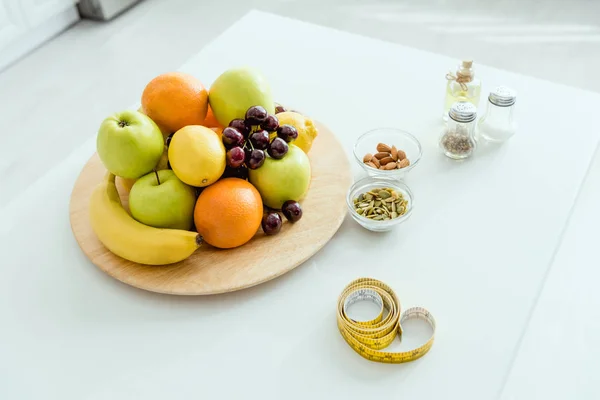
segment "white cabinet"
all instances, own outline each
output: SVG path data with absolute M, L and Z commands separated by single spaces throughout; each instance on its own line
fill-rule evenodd
M 76 7 L 77 0 L 0 0 L 0 71 L 9 64 L 75 22 L 79 18 Z

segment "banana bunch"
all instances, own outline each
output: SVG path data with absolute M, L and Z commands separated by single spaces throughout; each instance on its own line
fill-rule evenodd
M 90 200 L 90 215 L 91 225 L 99 240 L 113 253 L 127 260 L 142 264 L 153 265 L 163 265 L 179 262 L 190 256 L 202 244 L 202 237 L 198 233 L 175 229 L 161 229 L 147 226 L 133 219 L 122 206 L 115 182 L 115 175 L 107 173 L 103 181 L 95 189 Z

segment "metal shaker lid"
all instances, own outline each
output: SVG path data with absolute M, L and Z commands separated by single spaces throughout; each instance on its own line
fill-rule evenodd
M 477 115 L 477 108 L 472 103 L 464 101 L 460 101 L 453 104 L 449 111 L 449 117 L 453 119 L 454 121 L 462 123 L 466 123 L 471 122 L 475 120 Z
M 514 104 L 516 100 L 516 93 L 514 90 L 504 86 L 500 86 L 493 91 L 489 94 L 488 99 L 492 104 L 503 107 L 510 106 Z

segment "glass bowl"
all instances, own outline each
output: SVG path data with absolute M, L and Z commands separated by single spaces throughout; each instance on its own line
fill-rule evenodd
M 408 132 L 399 129 L 391 128 L 379 128 L 367 132 L 359 137 L 354 147 L 354 155 L 356 160 L 369 176 L 399 179 L 403 179 L 408 172 L 417 165 L 422 156 L 422 148 L 418 139 Z M 371 167 L 363 162 L 364 156 L 368 153 L 373 154 L 377 153 L 377 148 L 378 143 L 383 143 L 390 146 L 394 145 L 399 150 L 403 150 L 406 154 L 407 158 L 410 162 L 409 166 L 400 169 L 388 170 L 381 170 Z
M 377 232 L 381 232 L 388 231 L 406 221 L 412 214 L 414 199 L 411 189 L 404 183 L 395 179 L 374 177 L 366 177 L 354 183 L 349 189 L 346 200 L 348 209 L 354 220 L 366 229 Z M 407 210 L 405 214 L 393 219 L 382 221 L 369 219 L 357 213 L 354 207 L 353 200 L 361 194 L 375 188 L 385 188 L 383 187 L 391 188 L 397 192 L 401 193 L 408 202 L 407 206 Z

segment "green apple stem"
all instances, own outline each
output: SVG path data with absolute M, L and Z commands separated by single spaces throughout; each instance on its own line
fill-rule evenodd
M 158 173 L 156 169 L 155 168 L 154 173 L 155 173 L 158 185 L 162 184 L 160 182 L 160 181 Z

